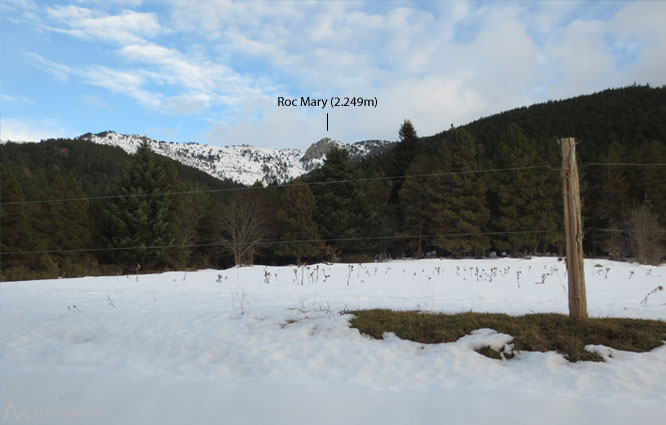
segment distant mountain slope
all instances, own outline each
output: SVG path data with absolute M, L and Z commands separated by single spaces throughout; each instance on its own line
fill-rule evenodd
M 0 145 L 0 164 L 20 171 L 20 175 L 26 177 L 19 180 L 26 185 L 22 188 L 27 199 L 41 199 L 39 185 L 29 184 L 29 180 L 43 181 L 41 179 L 52 175 L 71 172 L 75 175 L 87 196 L 102 196 L 107 195 L 131 160 L 130 155 L 121 149 L 87 142 L 79 139 L 50 139 L 39 143 L 4 143 Z M 222 189 L 232 186 L 232 181 L 222 181 L 194 168 L 175 161 L 181 181 L 207 189 Z
M 628 154 L 637 156 L 637 148 L 652 140 L 666 143 L 666 87 L 630 86 L 562 100 L 552 101 L 514 109 L 484 117 L 459 127 L 468 131 L 476 143 L 482 160 L 492 162 L 495 157 L 495 148 L 511 124 L 517 125 L 527 137 L 535 141 L 543 152 L 557 148 L 556 140 L 565 137 L 575 137 L 577 142 L 577 152 L 582 161 L 591 162 L 602 161 L 613 141 L 623 146 Z M 393 151 L 370 157 L 358 165 L 364 175 L 391 175 L 390 168 L 393 158 Z M 450 128 L 432 135 L 419 137 L 420 150 L 425 153 L 432 151 L 440 140 L 448 136 Z M 639 161 L 650 162 L 648 158 L 644 158 Z
M 489 157 L 493 156 L 495 147 L 502 135 L 511 124 L 517 124 L 526 135 L 541 144 L 564 137 L 576 137 L 579 155 L 586 161 L 598 160 L 607 150 L 611 143 L 617 142 L 629 149 L 634 149 L 645 142 L 655 140 L 666 141 L 666 87 L 632 86 L 623 88 L 605 90 L 597 93 L 561 100 L 542 103 L 503 112 L 479 119 L 464 126 Z M 446 135 L 448 130 L 422 139 L 426 143 L 437 140 Z
M 147 141 L 155 152 L 207 173 L 222 180 L 227 179 L 246 185 L 251 185 L 258 181 L 267 184 L 274 182 L 282 183 L 290 181 L 322 165 L 328 152 L 334 147 L 341 147 L 349 150 L 352 158 L 360 159 L 372 156 L 390 149 L 394 144 L 393 142 L 373 140 L 348 144 L 326 138 L 320 140 L 312 145 L 305 151 L 297 149 L 281 149 L 275 150 L 259 148 L 247 145 L 227 146 L 213 146 L 195 143 L 180 143 L 159 141 L 143 136 L 118 134 L 112 131 L 95 134 L 89 133 L 81 136 L 80 139 L 98 144 L 119 147 L 129 153 L 134 153 L 141 142 Z

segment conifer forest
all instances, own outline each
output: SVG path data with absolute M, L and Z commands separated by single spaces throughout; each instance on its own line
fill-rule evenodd
M 398 144 L 391 150 L 358 162 L 340 148 L 330 151 L 323 166 L 287 184 L 243 186 L 215 178 L 152 152 L 146 144 L 131 156 L 116 148 L 92 144 L 79 139 L 56 139 L 33 143 L 0 145 L 2 281 L 104 274 L 121 274 L 228 267 L 249 264 L 279 265 L 318 262 L 353 262 L 402 257 L 461 257 L 563 255 L 561 156 L 558 138 L 575 137 L 577 141 L 585 233 L 584 244 L 586 255 L 655 264 L 663 260 L 666 232 L 666 88 L 634 86 L 507 111 L 425 137 L 408 120 L 394 123 Z

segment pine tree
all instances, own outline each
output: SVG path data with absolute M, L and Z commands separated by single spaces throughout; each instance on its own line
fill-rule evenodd
M 399 130 L 399 142 L 391 153 L 392 157 L 391 168 L 391 176 L 403 176 L 418 153 L 418 136 L 410 120 L 405 120 Z M 399 178 L 392 181 L 392 189 L 390 199 L 391 204 L 399 204 L 399 193 L 403 183 L 403 179 Z
M 406 178 L 399 193 L 403 223 L 403 235 L 409 237 L 405 240 L 406 245 L 416 250 L 415 254 L 419 259 L 423 256 L 425 245 L 430 243 L 426 236 L 434 232 L 433 214 L 431 209 L 434 199 L 439 194 L 431 192 L 436 186 L 432 181 L 433 177 L 423 176 L 434 172 L 437 168 L 436 162 L 438 157 L 420 154 L 414 160 L 406 172 L 410 177 Z
M 109 203 L 106 213 L 106 236 L 108 247 L 112 249 L 111 254 L 112 261 L 121 266 L 127 271 L 144 270 L 159 270 L 174 266 L 169 257 L 169 252 L 176 243 L 177 237 L 174 222 L 177 211 L 172 197 L 164 194 L 174 189 L 168 182 L 166 164 L 152 152 L 148 144 L 144 142 L 133 157 L 132 162 L 117 185 L 115 192 L 122 196 Z
M 434 238 L 433 244 L 437 247 L 457 256 L 472 253 L 476 256 L 489 247 L 489 239 L 483 235 L 472 235 L 485 231 L 489 218 L 489 212 L 485 205 L 486 185 L 482 177 L 478 174 L 470 172 L 478 169 L 477 151 L 475 142 L 467 131 L 462 129 L 455 129 L 450 132 L 447 139 L 443 140 L 439 147 L 438 162 L 442 173 L 455 173 L 431 178 L 425 185 L 426 193 L 430 195 L 433 201 L 431 208 L 435 229 L 438 234 L 465 234 L 460 236 L 451 235 Z
M 24 201 L 24 195 L 14 175 L 7 167 L 0 165 L 0 192 L 2 205 L 0 211 L 0 223 L 1 227 L 0 252 L 5 253 L 13 253 L 30 251 L 30 247 L 26 245 L 27 240 L 26 236 L 30 233 L 30 230 L 24 204 L 20 203 Z M 21 266 L 21 264 L 26 262 L 25 256 L 14 254 L 12 255 L 3 255 L 1 259 L 1 267 L 0 274 L 1 280 L 14 279 L 17 273 L 16 268 Z
M 330 243 L 332 257 L 336 257 L 341 254 L 356 254 L 362 252 L 372 246 L 371 242 L 365 238 L 376 235 L 378 222 L 375 212 L 369 207 L 366 196 L 366 186 L 363 182 L 351 181 L 360 178 L 360 171 L 352 162 L 347 151 L 335 148 L 328 153 L 326 161 L 317 173 L 320 182 L 337 182 L 329 184 L 318 185 L 313 187 L 318 209 L 316 219 L 322 238 L 327 239 L 354 239 L 346 241 L 335 241 Z
M 486 184 L 480 175 L 472 172 L 478 169 L 478 163 L 476 147 L 472 138 L 465 130 L 456 129 L 451 131 L 446 139 L 442 139 L 432 152 L 424 152 L 417 156 L 408 170 L 410 177 L 406 178 L 400 196 L 404 219 L 404 233 L 416 237 L 416 256 L 422 256 L 425 246 L 433 246 L 457 256 L 472 253 L 476 255 L 489 247 L 488 238 L 482 235 L 470 235 L 485 231 L 489 217 L 489 213 L 485 205 Z M 428 235 L 442 235 L 429 240 Z M 455 236 L 458 232 L 465 235 Z
M 597 177 L 598 190 L 594 190 L 594 203 L 595 207 L 592 231 L 592 237 L 598 240 L 612 259 L 620 260 L 628 254 L 629 245 L 625 234 L 618 232 L 596 232 L 596 228 L 622 229 L 633 202 L 630 196 L 630 183 L 627 175 L 628 171 L 625 167 L 607 166 L 593 170 Z M 626 162 L 626 148 L 616 141 L 610 145 L 606 154 L 601 157 L 601 163 L 617 163 Z
M 46 241 L 41 233 L 35 229 L 31 210 L 26 207 L 24 195 L 15 174 L 7 167 L 0 165 L 0 192 L 1 196 L 0 221 L 2 228 L 0 240 L 0 252 L 5 253 L 1 259 L 1 267 L 0 272 L 2 280 L 21 280 L 54 277 L 58 276 L 58 268 L 50 255 L 34 253 L 36 251 L 47 251 Z
M 281 244 L 277 251 L 278 255 L 295 257 L 297 264 L 301 264 L 302 257 L 311 257 L 320 254 L 322 244 L 314 217 L 317 211 L 315 198 L 309 187 L 298 179 L 284 193 L 281 200 L 281 205 L 277 213 L 277 222 L 281 229 L 281 241 L 309 241 L 307 242 L 294 242 Z
M 204 200 L 202 194 L 182 194 L 182 192 L 192 191 L 200 188 L 182 183 L 179 179 L 179 175 L 174 161 L 158 156 L 158 160 L 165 173 L 164 190 L 171 192 L 181 192 L 177 195 L 172 195 L 165 199 L 168 203 L 168 220 L 166 233 L 173 236 L 174 247 L 167 250 L 164 254 L 165 263 L 176 269 L 182 269 L 190 263 L 191 249 L 184 247 L 194 243 L 196 238 L 196 231 L 198 220 L 202 219 L 203 213 L 200 209 Z
M 49 251 L 63 251 L 80 250 L 92 247 L 92 240 L 91 225 L 88 212 L 89 205 L 87 200 L 73 200 L 86 197 L 73 174 L 69 173 L 65 175 L 59 174 L 51 177 L 42 194 L 41 199 L 50 199 L 67 200 L 60 202 L 50 202 L 43 205 L 40 209 L 34 228 L 43 235 Z M 97 260 L 88 252 L 55 252 L 53 255 L 54 261 L 58 264 L 60 276 L 69 277 L 98 273 Z
M 662 224 L 666 224 L 666 167 L 654 166 L 656 167 L 645 166 L 636 171 L 635 178 L 636 182 L 635 189 L 639 194 L 638 203 L 644 203 L 654 211 L 659 212 L 659 218 Z M 666 163 L 666 144 L 662 141 L 653 140 L 643 144 L 638 151 L 635 162 L 642 163 Z
M 371 235 L 379 237 L 391 235 L 391 229 L 393 224 L 390 220 L 392 207 L 388 204 L 391 191 L 391 187 L 387 184 L 387 180 L 378 178 L 384 175 L 376 175 L 370 176 L 377 178 L 369 181 L 367 188 L 365 197 L 368 203 L 368 206 L 371 212 L 371 217 L 374 217 Z M 388 238 L 378 238 L 368 242 L 367 246 L 373 253 L 377 253 L 381 256 L 387 256 L 397 240 Z
M 540 183 L 542 189 L 539 193 L 542 197 L 543 207 L 539 214 L 540 219 L 537 225 L 538 230 L 545 230 L 549 232 L 541 235 L 541 253 L 552 252 L 556 252 L 562 257 L 565 247 L 565 238 L 564 227 L 563 201 L 562 194 L 562 180 L 558 165 L 561 164 L 562 159 L 561 154 L 561 146 L 557 139 L 551 139 L 542 144 L 537 147 L 538 152 L 537 157 L 541 160 L 543 164 L 554 165 L 552 169 L 551 168 L 543 169 L 540 175 L 542 179 Z M 579 175 L 582 174 L 579 168 Z
M 548 216 L 556 213 L 547 209 L 547 194 L 544 185 L 545 173 L 550 172 L 540 169 L 526 169 L 497 172 L 489 176 L 489 181 L 490 198 L 494 200 L 496 212 L 493 216 L 493 229 L 502 232 L 517 232 L 539 230 L 554 230 L 548 223 Z M 502 136 L 495 151 L 495 166 L 499 168 L 519 168 L 537 165 L 538 159 L 536 143 L 526 137 L 518 126 L 512 124 Z M 508 251 L 513 255 L 523 255 L 535 253 L 544 235 L 537 233 L 509 233 L 495 238 L 493 242 L 498 249 Z
M 387 181 L 390 190 L 386 208 L 382 213 L 385 234 L 390 231 L 394 234 L 405 234 L 405 221 L 403 204 L 400 196 L 401 190 L 405 181 L 403 177 L 419 152 L 419 140 L 415 129 L 410 120 L 404 120 L 399 130 L 399 141 L 389 154 L 384 166 L 385 173 L 390 177 L 397 177 Z M 404 241 L 400 239 L 386 240 L 384 244 L 393 254 L 399 256 L 404 255 L 406 247 Z

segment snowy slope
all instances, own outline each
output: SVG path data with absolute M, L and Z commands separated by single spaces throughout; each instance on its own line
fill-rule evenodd
M 322 165 L 326 157 L 326 153 L 334 146 L 348 149 L 352 158 L 361 158 L 389 149 L 393 142 L 377 141 L 369 141 L 347 144 L 326 138 L 315 143 L 306 151 L 295 149 L 281 149 L 275 150 L 259 148 L 247 145 L 227 146 L 213 146 L 195 143 L 179 143 L 159 141 L 142 136 L 117 134 L 113 131 L 96 134 L 84 134 L 81 138 L 95 143 L 119 147 L 132 154 L 144 140 L 148 141 L 153 151 L 203 171 L 219 179 L 229 179 L 248 186 L 258 181 L 268 184 L 276 180 L 280 183 L 287 182 Z
M 254 267 L 122 277 L 108 277 L 1 283 L 0 293 L 0 414 L 6 423 L 32 423 L 139 424 L 441 424 L 627 424 L 661 424 L 666 414 L 666 346 L 641 355 L 591 346 L 606 356 L 606 363 L 570 363 L 557 353 L 520 353 L 511 361 L 491 360 L 472 350 L 483 344 L 507 344 L 512 337 L 485 329 L 449 344 L 423 345 L 388 336 L 383 340 L 371 340 L 350 327 L 344 309 L 384 307 L 449 312 L 484 311 L 514 313 L 567 312 L 565 265 L 552 257 L 527 260 L 430 260 L 361 264 L 322 264 L 305 267 Z M 665 280 L 666 266 L 650 267 L 599 260 L 585 260 L 590 315 L 666 319 L 666 290 L 641 300 Z

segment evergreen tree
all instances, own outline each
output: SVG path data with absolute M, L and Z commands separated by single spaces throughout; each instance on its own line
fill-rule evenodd
M 426 245 L 431 245 L 457 256 L 472 252 L 476 255 L 489 247 L 489 239 L 482 235 L 440 236 L 427 241 L 426 235 L 462 234 L 479 233 L 485 231 L 489 217 L 489 213 L 485 205 L 486 186 L 482 176 L 472 172 L 478 169 L 478 163 L 476 147 L 472 138 L 465 130 L 457 129 L 450 131 L 448 139 L 442 139 L 432 152 L 424 152 L 415 159 L 407 172 L 414 177 L 408 177 L 400 193 L 401 202 L 405 219 L 405 232 L 416 237 L 416 255 L 421 256 Z M 424 174 L 430 175 L 417 177 Z
M 334 241 L 330 243 L 331 254 L 334 258 L 341 254 L 357 254 L 363 252 L 371 243 L 363 238 L 376 236 L 378 221 L 376 215 L 368 205 L 365 190 L 365 183 L 356 181 L 348 181 L 360 178 L 360 172 L 350 159 L 347 151 L 335 148 L 328 153 L 324 166 L 316 172 L 320 182 L 341 182 L 329 184 L 317 185 L 313 187 L 318 208 L 316 218 L 321 236 L 325 239 L 341 239 L 352 238 L 356 240 L 344 241 Z
M 58 272 L 57 266 L 49 254 L 38 254 L 33 252 L 47 250 L 47 246 L 42 234 L 34 229 L 31 211 L 26 206 L 23 191 L 15 174 L 7 167 L 0 165 L 0 203 L 0 225 L 2 226 L 0 238 L 0 252 L 4 253 L 1 258 L 0 273 L 2 280 L 20 280 L 56 277 Z
M 302 257 L 311 257 L 320 254 L 322 244 L 314 217 L 317 211 L 315 198 L 310 188 L 297 179 L 284 193 L 281 200 L 281 205 L 277 212 L 277 222 L 281 229 L 281 241 L 312 241 L 310 242 L 302 242 L 284 243 L 279 246 L 277 253 L 282 256 L 295 257 L 297 264 L 301 264 Z
M 367 184 L 366 197 L 371 214 L 374 219 L 372 225 L 373 225 L 372 236 L 390 236 L 392 227 L 391 218 L 391 211 L 392 207 L 388 204 L 391 191 L 391 187 L 387 184 L 387 180 L 383 179 L 373 179 Z M 367 242 L 368 249 L 385 257 L 396 245 L 396 239 L 385 238 L 384 240 L 379 238 L 372 241 Z M 385 177 L 374 174 L 372 177 Z
M 478 169 L 477 153 L 476 144 L 468 132 L 462 129 L 456 129 L 449 132 L 449 137 L 441 142 L 438 161 L 441 172 L 448 172 L 455 173 L 431 178 L 425 185 L 427 194 L 431 195 L 432 200 L 431 211 L 435 229 L 438 234 L 467 234 L 462 236 L 444 236 L 435 238 L 432 244 L 457 256 L 472 252 L 476 256 L 489 247 L 489 239 L 483 235 L 467 235 L 485 231 L 489 218 L 489 212 L 485 205 L 486 185 L 481 175 L 471 172 Z
M 433 199 L 439 195 L 432 192 L 438 186 L 431 180 L 436 177 L 424 176 L 439 170 L 436 163 L 440 158 L 435 156 L 419 154 L 407 170 L 407 175 L 413 176 L 406 178 L 399 193 L 403 220 L 403 235 L 409 237 L 405 241 L 407 246 L 415 249 L 415 254 L 419 259 L 423 256 L 425 245 L 430 243 L 426 236 L 435 232 L 435 225 L 432 211 Z
M 29 224 L 25 210 L 25 205 L 20 203 L 24 201 L 24 195 L 13 173 L 4 165 L 0 165 L 0 192 L 2 205 L 0 211 L 0 225 L 2 226 L 0 237 L 0 252 L 5 253 L 27 252 L 31 248 L 25 243 L 29 240 L 26 237 L 30 232 Z M 24 255 L 4 255 L 0 258 L 1 262 L 0 276 L 3 281 L 8 279 L 12 280 L 16 278 L 17 272 L 16 268 L 27 262 Z
M 174 194 L 165 199 L 168 203 L 168 215 L 166 234 L 172 235 L 175 246 L 164 252 L 164 262 L 172 268 L 181 269 L 186 267 L 190 262 L 191 249 L 183 247 L 192 244 L 196 241 L 196 230 L 198 221 L 202 218 L 203 214 L 201 210 L 204 196 L 200 194 Z M 197 185 L 181 183 L 175 161 L 157 155 L 157 160 L 161 163 L 160 167 L 164 169 L 165 176 L 164 185 L 165 191 L 176 192 L 185 192 L 200 189 Z
M 596 179 L 589 179 L 597 185 L 591 190 L 593 197 L 592 203 L 596 207 L 593 216 L 591 237 L 595 239 L 596 243 L 600 244 L 612 259 L 621 259 L 628 254 L 629 245 L 625 234 L 618 232 L 598 232 L 597 228 L 617 230 L 622 229 L 633 202 L 630 196 L 630 185 L 628 177 L 629 170 L 624 167 L 612 166 L 600 167 L 590 171 Z M 610 145 L 606 154 L 601 157 L 601 163 L 618 163 L 627 162 L 627 156 L 625 147 L 616 141 Z
M 639 198 L 637 203 L 643 203 L 659 214 L 659 220 L 662 224 L 666 224 L 666 167 L 662 166 L 644 166 L 637 169 L 634 174 L 635 188 Z M 666 142 L 657 140 L 652 140 L 643 144 L 637 152 L 637 157 L 634 161 L 638 163 L 648 164 L 651 163 L 666 163 Z
M 106 212 L 106 226 L 105 230 L 108 247 L 112 249 L 111 256 L 113 262 L 123 267 L 126 271 L 145 270 L 159 270 L 174 266 L 169 252 L 177 242 L 177 235 L 174 222 L 178 212 L 174 205 L 173 196 L 163 195 L 176 189 L 169 182 L 164 161 L 160 160 L 150 149 L 145 141 L 133 156 L 131 164 L 117 185 L 115 192 L 122 196 L 109 203 Z
M 418 136 L 410 120 L 405 120 L 399 130 L 399 141 L 392 153 L 391 176 L 403 176 L 406 172 L 418 152 Z M 392 188 L 390 202 L 394 204 L 399 204 L 399 192 L 402 187 L 403 179 L 398 178 L 392 181 Z
M 550 232 L 542 235 L 540 252 L 544 253 L 553 251 L 562 257 L 565 247 L 565 233 L 557 230 L 564 230 L 564 222 L 562 188 L 562 179 L 557 164 L 561 164 L 562 159 L 561 154 L 561 147 L 557 140 L 551 139 L 538 146 L 538 152 L 537 156 L 542 160 L 544 164 L 555 165 L 555 168 L 542 170 L 541 191 L 543 206 L 537 226 L 539 230 L 546 230 Z
M 412 163 L 419 150 L 418 136 L 410 120 L 404 120 L 399 130 L 399 140 L 397 144 L 388 156 L 385 168 L 389 177 L 397 177 L 388 181 L 390 189 L 387 208 L 382 215 L 386 231 L 390 230 L 394 234 L 405 234 L 405 221 L 403 203 L 400 197 L 401 190 L 405 181 L 403 177 Z M 403 240 L 399 239 L 386 241 L 385 245 L 397 256 L 404 255 L 405 249 L 405 244 Z
M 489 198 L 494 200 L 496 212 L 493 216 L 493 229 L 502 232 L 514 232 L 540 230 L 554 230 L 553 223 L 548 223 L 548 216 L 554 214 L 547 206 L 547 195 L 544 185 L 546 174 L 551 171 L 540 169 L 527 169 L 506 171 L 490 174 L 488 180 L 490 193 Z M 503 135 L 495 151 L 495 167 L 500 168 L 517 168 L 534 166 L 541 162 L 538 157 L 536 143 L 526 137 L 518 126 L 512 124 Z M 512 255 L 535 254 L 544 234 L 534 233 L 512 233 L 496 237 L 493 242 L 498 249 L 511 252 Z
M 57 174 L 51 177 L 48 184 L 43 188 L 41 199 L 67 200 L 59 202 L 51 202 L 43 204 L 39 210 L 34 227 L 46 240 L 48 250 L 55 251 L 81 250 L 92 247 L 92 240 L 91 225 L 88 213 L 88 200 L 73 200 L 85 197 L 85 196 L 72 172 L 65 175 Z M 97 261 L 90 253 L 82 252 L 55 252 L 52 256 L 58 265 L 60 276 L 69 277 L 85 275 L 98 273 Z
M 277 221 L 277 212 L 281 205 L 281 194 L 279 190 L 272 189 L 270 190 L 266 189 L 261 182 L 257 182 L 252 186 L 258 188 L 250 192 L 251 196 L 256 199 L 258 207 L 258 213 L 262 222 L 265 223 L 264 236 L 264 240 L 278 240 L 280 236 L 279 226 L 276 225 Z M 261 248 L 256 252 L 259 261 L 269 258 L 274 258 L 279 255 L 276 251 L 280 246 L 275 244 L 263 244 L 257 247 Z

